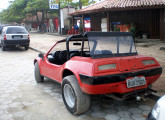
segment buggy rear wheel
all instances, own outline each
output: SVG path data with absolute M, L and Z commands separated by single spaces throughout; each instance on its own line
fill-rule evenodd
M 71 112 L 73 114 L 80 114 L 85 112 L 89 109 L 90 105 L 90 95 L 86 94 L 87 93 L 82 92 L 80 87 L 75 76 L 74 75 L 70 75 L 68 76 L 63 79 L 62 86 L 62 95 L 64 103 L 69 112 Z

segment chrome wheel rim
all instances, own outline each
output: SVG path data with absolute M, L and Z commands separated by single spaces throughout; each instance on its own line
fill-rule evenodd
M 64 86 L 64 97 L 67 104 L 70 108 L 73 108 L 75 104 L 75 95 L 73 91 L 73 90 L 70 85 L 66 84 Z

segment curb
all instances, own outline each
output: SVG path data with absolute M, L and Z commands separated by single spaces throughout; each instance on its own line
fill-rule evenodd
M 40 32 L 28 32 L 32 34 L 34 33 L 35 35 L 35 33 L 40 34 L 50 35 L 55 36 L 68 37 L 71 35 L 65 34 L 54 33 L 48 32 L 42 32 L 44 33 Z
M 31 47 L 28 48 L 30 49 L 41 54 L 45 54 L 45 53 L 41 51 Z
M 68 34 L 64 35 L 51 33 L 43 33 L 45 34 L 55 36 L 68 37 L 71 35 L 66 35 Z
M 45 34 L 49 35 L 56 36 L 68 37 L 68 35 L 53 34 L 54 33 L 50 34 L 52 33 L 38 33 L 41 34 Z M 39 50 L 32 47 L 29 47 L 29 49 L 30 49 L 41 54 L 47 54 Z M 32 32 L 32 34 L 33 34 L 33 33 Z

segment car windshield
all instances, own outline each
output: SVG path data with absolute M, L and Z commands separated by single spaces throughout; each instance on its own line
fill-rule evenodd
M 133 38 L 131 34 L 129 33 L 110 32 L 109 32 L 88 32 L 87 35 L 89 43 L 90 50 L 90 54 L 92 58 L 96 58 L 111 57 L 117 57 L 126 56 L 137 55 L 137 52 L 135 47 Z
M 27 30 L 25 28 L 21 27 L 9 27 L 7 30 L 6 34 L 28 34 Z
M 0 26 L 0 30 L 3 29 L 4 26 Z
M 0 35 L 1 33 L 4 26 L 0 26 Z

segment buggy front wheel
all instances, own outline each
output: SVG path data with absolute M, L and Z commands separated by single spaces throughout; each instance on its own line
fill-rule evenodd
M 41 76 L 38 63 L 36 61 L 34 68 L 34 74 L 36 82 L 39 83 L 43 82 L 44 78 L 45 77 Z

